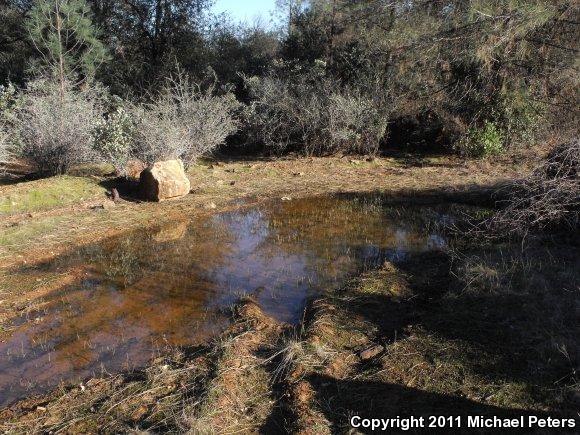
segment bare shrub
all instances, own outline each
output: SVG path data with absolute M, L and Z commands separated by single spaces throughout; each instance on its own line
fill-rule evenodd
M 11 82 L 6 86 L 0 85 L 0 164 L 5 164 L 11 159 L 16 152 L 18 147 L 18 133 L 15 127 L 16 121 L 16 116 L 20 102 L 19 96 L 16 88 Z
M 566 229 L 572 231 L 577 231 L 580 223 L 580 140 L 577 138 L 556 147 L 543 164 L 538 167 L 528 178 L 516 184 L 509 194 L 506 207 L 492 218 L 489 223 L 493 234 L 507 234 L 525 238 L 530 233 L 542 231 L 551 228 Z
M 3 129 L 1 125 L 0 126 L 0 164 L 8 162 L 10 158 L 9 147 L 8 135 Z
M 94 127 L 100 116 L 99 91 L 88 84 L 81 89 L 74 89 L 70 82 L 66 81 L 64 85 L 47 80 L 37 80 L 29 84 L 23 95 L 23 103 L 18 115 L 19 130 L 23 148 L 23 155 L 29 158 L 36 163 L 39 172 L 50 175 L 66 173 L 73 165 L 92 161 L 96 157 L 92 148 Z
M 223 95 L 216 96 L 214 86 L 203 92 L 198 85 L 191 83 L 187 76 L 180 74 L 168 82 L 152 103 L 134 108 L 133 113 L 135 124 L 135 143 L 134 156 L 149 164 L 161 160 L 179 158 L 183 160 L 186 167 L 194 163 L 197 158 L 223 144 L 228 136 L 237 130 L 238 124 L 235 115 L 239 105 L 232 93 L 228 92 Z
M 309 155 L 320 155 L 340 152 L 375 153 L 378 149 L 379 143 L 386 131 L 386 120 L 371 99 L 358 92 L 337 88 L 335 83 L 321 76 L 305 73 L 283 78 L 273 75 L 262 77 L 243 78 L 253 100 L 246 113 L 247 126 L 251 139 L 275 153 L 297 150 Z
M 345 91 L 331 94 L 328 107 L 329 115 L 329 123 L 328 128 L 333 150 L 337 151 L 352 152 L 364 154 L 377 152 L 380 142 L 386 131 L 386 120 L 379 112 L 372 101 L 358 92 Z

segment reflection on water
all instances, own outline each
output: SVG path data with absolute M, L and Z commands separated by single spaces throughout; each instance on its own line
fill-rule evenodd
M 264 206 L 220 214 L 202 221 L 174 223 L 166 227 L 141 231 L 94 246 L 86 247 L 43 266 L 43 270 L 75 273 L 76 280 L 48 294 L 42 310 L 14 320 L 15 330 L 8 340 L 0 344 L 0 407 L 29 394 L 45 391 L 62 381 L 78 381 L 89 376 L 115 372 L 143 365 L 164 347 L 200 344 L 223 329 L 227 322 L 222 310 L 244 294 L 253 294 L 267 313 L 283 321 L 298 322 L 307 297 L 340 286 L 348 276 L 369 267 L 375 267 L 386 260 L 399 261 L 410 253 L 444 248 L 446 241 L 436 230 L 438 222 L 447 221 L 457 213 L 453 206 L 423 207 L 385 207 L 376 199 L 315 198 L 285 202 L 274 202 Z

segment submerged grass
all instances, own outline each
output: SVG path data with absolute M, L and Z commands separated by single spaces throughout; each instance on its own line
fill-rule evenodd
M 327 434 L 348 431 L 349 416 L 394 418 L 399 415 L 494 415 L 504 419 L 527 415 L 574 417 L 579 384 L 576 373 L 579 330 L 576 321 L 578 272 L 571 267 L 578 256 L 577 248 L 554 250 L 540 249 L 523 260 L 516 248 L 498 257 L 480 249 L 452 260 L 442 252 L 416 255 L 399 264 L 385 263 L 379 270 L 367 271 L 340 290 L 310 301 L 302 325 L 293 329 L 264 315 L 254 301 L 245 299 L 233 307 L 233 324 L 208 347 L 186 350 L 173 350 L 169 355 L 153 361 L 147 369 L 89 381 L 40 398 L 26 400 L 0 413 L 0 430 L 7 432 L 53 432 L 114 433 L 138 430 L 201 433 L 278 433 Z

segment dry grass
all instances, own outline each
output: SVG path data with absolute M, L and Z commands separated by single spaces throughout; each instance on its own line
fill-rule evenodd
M 266 317 L 252 301 L 244 301 L 235 307 L 234 323 L 207 348 L 183 350 L 175 349 L 167 351 L 167 356 L 156 358 L 146 369 L 100 379 L 92 379 L 80 385 L 63 387 L 47 396 L 28 399 L 0 412 L 0 430 L 4 433 L 124 433 L 136 430 L 205 433 L 243 433 L 256 432 L 264 425 L 276 401 L 272 396 L 272 378 L 266 367 L 268 348 L 272 348 L 286 327 Z
M 520 176 L 528 170 L 528 164 L 509 160 L 498 162 L 465 162 L 451 157 L 429 158 L 411 162 L 405 158 L 381 158 L 370 161 L 336 157 L 257 161 L 208 162 L 192 167 L 189 174 L 194 193 L 180 200 L 157 204 L 123 201 L 116 205 L 106 198 L 104 189 L 94 181 L 86 180 L 81 183 L 83 187 L 65 195 L 62 188 L 49 187 L 62 182 L 55 178 L 0 187 L 2 196 L 34 197 L 33 191 L 38 190 L 37 182 L 42 185 L 42 191 L 60 190 L 56 197 L 64 195 L 68 198 L 63 203 L 38 199 L 37 211 L 31 217 L 26 207 L 15 210 L 18 214 L 10 216 L 0 216 L 2 235 L 0 242 L 0 267 L 43 261 L 63 253 L 71 247 L 98 241 L 132 228 L 171 220 L 186 215 L 191 218 L 235 207 L 240 200 L 255 201 L 268 198 L 285 197 L 293 198 L 324 194 L 350 192 L 381 192 L 394 196 L 412 196 L 418 194 L 431 194 L 433 198 L 487 191 L 494 185 Z
M 307 434 L 334 433 L 348 430 L 348 415 L 392 417 L 397 415 L 454 414 L 513 416 L 529 413 L 572 414 L 578 389 L 577 368 L 578 342 L 577 317 L 579 276 L 574 265 L 580 253 L 573 246 L 542 248 L 522 255 L 518 247 L 501 246 L 502 250 L 473 250 L 451 259 L 442 253 L 422 254 L 396 266 L 389 264 L 355 278 L 345 288 L 310 303 L 302 324 L 296 331 L 265 316 L 253 302 L 245 301 L 235 308 L 232 326 L 207 347 L 199 349 L 177 349 L 152 362 L 147 369 L 63 388 L 49 396 L 28 399 L 0 413 L 0 430 L 10 433 L 35 432 L 114 433 L 143 430 L 203 433 L 293 432 Z M 13 227 L 28 233 L 33 262 L 39 248 L 61 250 L 155 220 L 214 213 L 207 202 L 216 203 L 215 211 L 238 206 L 233 199 L 243 197 L 249 201 L 276 196 L 295 196 L 352 190 L 402 192 L 444 183 L 448 190 L 463 189 L 471 183 L 483 183 L 484 166 L 467 168 L 468 173 L 458 175 L 459 169 L 434 166 L 402 168 L 402 162 L 386 160 L 352 163 L 345 159 L 306 159 L 297 161 L 254 162 L 195 167 L 191 174 L 197 194 L 168 204 L 123 203 L 101 211 L 77 209 L 72 213 L 55 208 L 34 221 L 37 226 L 46 219 L 58 220 L 34 231 L 33 221 Z M 39 276 L 32 274 L 20 277 L 0 276 L 0 297 L 12 307 L 26 308 L 26 295 L 43 302 L 35 293 L 67 279 L 67 275 Z M 24 254 L 24 235 L 7 232 L 12 241 L 2 247 L 6 265 Z M 488 183 L 516 175 L 505 165 L 484 182 Z
M 344 291 L 315 302 L 309 322 L 301 342 L 292 342 L 283 364 L 292 367 L 286 380 L 290 392 L 290 407 L 295 410 L 295 429 L 301 433 L 316 433 L 309 430 L 314 425 L 324 433 L 346 430 L 349 415 L 393 417 L 406 414 L 481 415 L 515 416 L 530 413 L 573 416 L 579 381 L 574 369 L 578 346 L 578 332 L 574 317 L 579 294 L 573 286 L 580 278 L 570 267 L 578 252 L 564 254 L 546 251 L 533 253 L 534 263 L 515 255 L 511 260 L 497 256 L 492 260 L 481 252 L 470 255 L 466 266 L 460 258 L 454 266 L 456 278 L 448 274 L 444 288 L 440 271 L 445 264 L 428 257 L 412 260 L 399 269 L 388 263 L 382 270 L 367 273 L 354 280 Z M 362 357 L 364 349 L 374 349 L 378 345 L 383 346 L 368 359 Z
M 526 414 L 571 416 L 575 412 L 574 395 L 578 388 L 576 368 L 578 325 L 574 322 L 578 297 L 579 274 L 570 266 L 579 253 L 570 249 L 550 252 L 541 249 L 522 262 L 514 249 L 511 261 L 505 249 L 502 255 L 478 251 L 450 263 L 444 254 L 421 254 L 396 267 L 390 263 L 354 279 L 343 289 L 311 302 L 299 329 L 292 329 L 265 316 L 254 302 L 246 299 L 234 307 L 233 324 L 207 348 L 171 351 L 168 356 L 153 361 L 147 369 L 103 379 L 93 379 L 80 386 L 70 386 L 45 397 L 26 400 L 0 413 L 0 430 L 10 433 L 30 432 L 115 433 L 137 430 L 203 433 L 278 433 L 325 434 L 347 431 L 349 415 L 392 417 L 399 415 L 495 415 L 506 418 Z
M 218 340 L 210 356 L 214 362 L 211 373 L 211 379 L 207 382 L 205 390 L 195 408 L 186 418 L 186 424 L 189 430 L 195 433 L 218 433 L 223 434 L 246 433 L 257 433 L 267 425 L 268 417 L 272 414 L 276 399 L 272 390 L 272 376 L 267 366 L 279 338 L 283 334 L 286 327 L 265 316 L 252 300 L 244 300 L 234 310 L 238 321 L 230 330 Z

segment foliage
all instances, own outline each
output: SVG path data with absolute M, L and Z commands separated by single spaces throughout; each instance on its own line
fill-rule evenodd
M 95 68 L 106 59 L 106 49 L 102 43 L 97 37 L 97 33 L 92 23 L 90 9 L 84 0 L 36 0 L 28 15 L 26 26 L 35 47 L 41 54 L 41 69 L 49 68 L 51 72 L 61 83 L 73 77 L 80 77 L 84 79 L 94 76 Z
M 0 163 L 4 163 L 8 161 L 13 154 L 17 151 L 19 142 L 17 132 L 15 128 L 16 121 L 16 115 L 20 102 L 16 88 L 11 82 L 6 86 L 0 85 Z
M 30 158 L 38 167 L 39 172 L 50 175 L 66 173 L 73 165 L 93 161 L 95 156 L 92 146 L 94 138 L 93 134 L 95 126 L 102 114 L 100 90 L 88 85 L 81 90 L 76 91 L 70 82 L 66 80 L 64 90 L 60 83 L 50 80 L 37 80 L 29 84 L 23 95 L 23 104 L 18 114 L 18 129 L 23 145 L 22 151 L 24 156 Z
M 123 105 L 119 105 L 111 110 L 104 118 L 98 120 L 95 129 L 94 149 L 104 160 L 112 164 L 120 175 L 125 175 L 126 166 L 129 161 L 133 144 L 134 132 L 134 126 L 129 111 Z
M 232 23 L 221 17 L 217 22 L 212 24 L 211 29 L 207 37 L 207 53 L 206 57 L 208 65 L 214 70 L 219 82 L 235 84 L 240 92 L 243 85 L 238 73 L 242 72 L 247 75 L 262 75 L 273 63 L 278 54 L 279 42 L 277 33 L 266 28 L 258 22 L 250 27 Z
M 0 85 L 13 81 L 19 85 L 23 85 L 25 71 L 29 62 L 34 56 L 34 51 L 30 43 L 24 23 L 23 17 L 30 3 L 28 1 L 16 0 L 3 0 L 0 5 Z
M 455 125 L 482 125 L 485 120 L 496 122 L 503 135 L 506 147 L 514 142 L 525 143 L 532 138 L 528 133 L 542 130 L 536 101 L 550 102 L 551 112 L 567 115 L 571 120 L 576 109 L 578 72 L 575 56 L 578 34 L 577 17 L 580 10 L 569 1 L 546 2 L 533 0 L 504 1 L 394 2 L 354 2 L 346 0 L 317 0 L 295 13 L 288 37 L 284 40 L 282 52 L 285 58 L 310 65 L 317 57 L 326 62 L 330 74 L 339 84 L 353 86 L 368 93 L 383 106 L 388 105 L 399 118 L 416 118 L 428 123 L 434 119 L 416 116 L 422 113 L 438 113 L 437 121 L 445 121 L 440 130 L 441 135 L 455 130 Z M 431 131 L 430 126 L 418 126 L 425 131 Z M 526 88 L 527 92 L 513 91 Z M 399 142 L 410 142 L 405 138 Z
M 495 117 L 501 126 L 505 136 L 505 143 L 511 146 L 523 143 L 529 143 L 533 141 L 541 131 L 542 127 L 542 118 L 546 108 L 540 103 L 533 101 L 528 91 L 511 91 L 505 93 L 495 106 Z
M 29 78 L 25 67 L 46 66 L 59 77 L 75 81 L 94 76 L 113 92 L 133 102 L 150 100 L 149 95 L 157 95 L 166 78 L 175 75 L 177 64 L 205 90 L 204 73 L 210 66 L 216 73 L 214 88 L 231 85 L 238 100 L 250 105 L 246 130 L 235 139 L 250 137 L 264 144 L 270 150 L 302 149 L 301 140 L 310 139 L 307 153 L 327 153 L 352 143 L 349 151 L 366 152 L 379 146 L 375 138 L 385 121 L 394 128 L 382 145 L 413 144 L 425 151 L 462 148 L 455 141 L 464 137 L 469 125 L 484 128 L 485 121 L 493 123 L 503 138 L 503 146 L 526 145 L 544 138 L 556 124 L 565 137 L 573 137 L 578 115 L 579 80 L 577 51 L 580 29 L 577 25 L 580 7 L 570 0 L 462 1 L 422 1 L 282 0 L 277 2 L 283 17 L 278 32 L 260 24 L 238 25 L 225 15 L 212 15 L 211 0 L 147 0 L 90 2 L 90 12 L 83 0 L 5 0 L 0 7 L 0 83 L 13 81 L 22 87 Z M 244 82 L 241 76 L 255 77 L 261 90 Z M 354 124 L 371 123 L 369 131 Z M 490 133 L 472 130 L 469 135 Z
M 482 127 L 473 127 L 468 130 L 466 137 L 459 142 L 459 148 L 461 153 L 469 157 L 480 158 L 501 154 L 504 150 L 503 146 L 504 140 L 503 134 L 494 122 L 485 121 Z
M 101 29 L 101 39 L 114 55 L 99 72 L 99 78 L 116 94 L 125 96 L 134 93 L 154 92 L 162 86 L 165 78 L 175 73 L 175 64 L 182 65 L 194 77 L 199 77 L 208 64 L 207 42 L 204 38 L 203 29 L 211 23 L 205 21 L 213 0 L 141 0 L 123 1 L 108 0 L 91 3 L 94 11 L 95 24 Z
M 4 163 L 8 161 L 9 161 L 10 156 L 9 149 L 9 143 L 8 136 L 5 130 L 1 124 L 0 125 L 0 163 Z
M 253 100 L 248 109 L 246 116 L 249 133 L 253 140 L 264 145 L 269 151 L 278 153 L 290 150 L 301 151 L 309 155 L 320 155 L 339 152 L 375 153 L 386 130 L 386 118 L 370 98 L 355 90 L 346 89 L 337 89 L 333 81 L 326 78 L 323 73 L 324 63 L 320 61 L 317 66 L 310 71 L 303 71 L 300 66 L 292 75 L 271 75 L 263 78 L 253 77 L 245 79 L 246 86 Z
M 0 85 L 0 121 L 9 125 L 14 124 L 15 116 L 19 102 L 17 90 L 13 83 L 8 83 L 8 86 Z
M 168 159 L 179 158 L 189 167 L 197 158 L 223 144 L 226 138 L 237 130 L 238 126 L 235 115 L 239 105 L 232 93 L 227 92 L 222 95 L 214 95 L 215 88 L 211 87 L 205 92 L 182 73 L 168 80 L 153 102 L 134 108 L 133 113 L 135 124 L 135 143 L 134 156 L 147 163 Z

